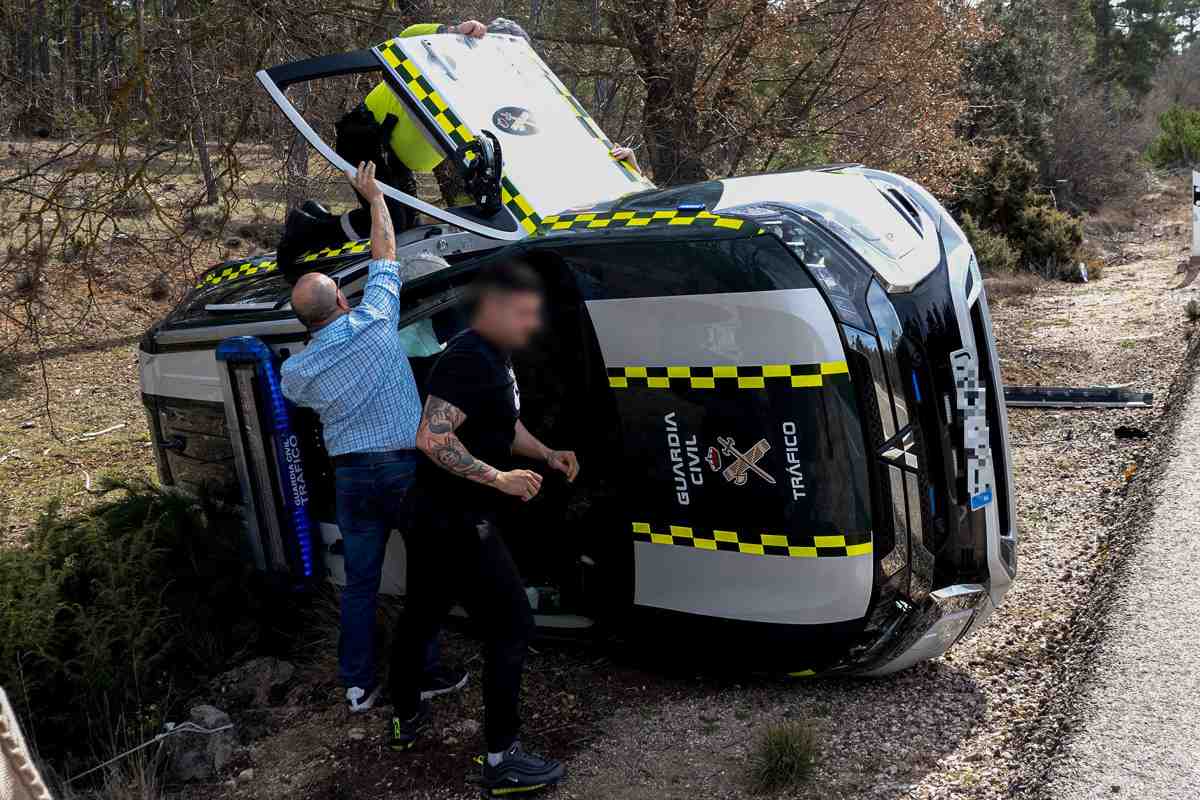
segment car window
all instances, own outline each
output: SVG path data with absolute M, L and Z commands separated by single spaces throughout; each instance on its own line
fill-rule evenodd
M 406 354 L 410 357 L 428 357 L 440 353 L 444 346 L 435 334 L 432 318 L 426 318 L 410 324 L 400 329 L 399 335 Z
M 749 239 L 683 240 L 678 239 L 614 242 L 574 246 L 563 250 L 562 255 L 574 272 L 584 300 L 705 294 L 807 288 L 812 286 L 811 280 L 799 263 L 774 236 L 760 236 Z

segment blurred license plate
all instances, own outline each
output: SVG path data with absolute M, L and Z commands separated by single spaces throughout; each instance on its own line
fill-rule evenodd
M 975 510 L 985 507 L 994 500 L 994 472 L 987 415 L 987 388 L 981 383 L 975 356 L 965 349 L 952 353 L 950 358 L 956 385 L 956 404 L 963 426 L 963 444 L 966 457 L 966 479 L 971 508 Z

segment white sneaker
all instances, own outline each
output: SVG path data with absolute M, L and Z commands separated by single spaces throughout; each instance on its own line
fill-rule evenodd
M 360 687 L 355 686 L 347 689 L 345 695 L 348 708 L 351 713 L 362 713 L 371 709 L 381 693 L 381 687 L 377 686 L 369 692 Z

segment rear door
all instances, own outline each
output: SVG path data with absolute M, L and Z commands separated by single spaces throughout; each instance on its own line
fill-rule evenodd
M 830 624 L 863 618 L 873 590 L 874 560 L 863 440 L 842 344 L 826 303 L 799 263 L 775 237 L 718 234 L 713 232 L 647 234 L 619 239 L 600 234 L 563 251 L 581 286 L 605 362 L 622 429 L 624 521 L 611 535 L 628 537 L 634 549 L 635 605 L 730 619 L 786 624 Z
M 569 208 L 600 203 L 634 192 L 653 188 L 653 184 L 636 170 L 613 159 L 609 154 L 613 143 L 523 38 L 490 34 L 481 39 L 445 34 L 392 39 L 374 48 L 390 75 L 405 94 L 409 106 L 425 120 L 430 135 L 450 154 L 482 133 L 490 130 L 500 142 L 504 157 L 503 202 L 523 232 L 533 234 L 543 217 Z

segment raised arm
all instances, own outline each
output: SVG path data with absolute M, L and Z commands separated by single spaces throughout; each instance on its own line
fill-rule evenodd
M 383 261 L 395 261 L 396 247 L 394 228 L 384 195 L 375 179 L 376 165 L 371 161 L 359 163 L 357 171 L 352 177 L 353 187 L 369 202 L 371 215 L 371 250 L 373 259 Z
M 427 399 L 417 433 L 416 446 L 435 463 L 449 472 L 477 483 L 493 486 L 506 494 L 518 496 L 527 501 L 537 494 L 541 486 L 541 476 L 529 470 L 516 470 L 503 472 L 472 455 L 457 436 L 456 431 L 466 419 L 466 413 L 447 401 L 431 394 Z

